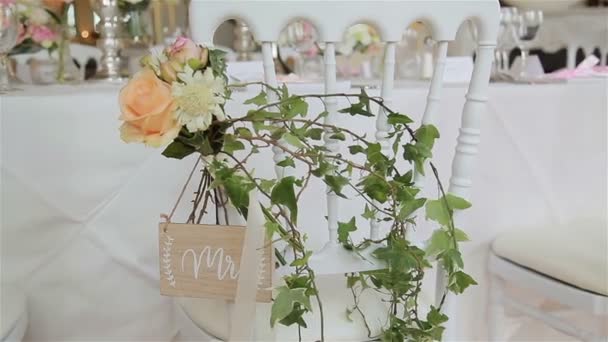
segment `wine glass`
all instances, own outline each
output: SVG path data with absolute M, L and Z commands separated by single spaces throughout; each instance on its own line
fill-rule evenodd
M 15 90 L 17 90 L 10 85 L 9 77 L 10 73 L 10 61 L 7 55 L 16 44 L 18 35 L 18 16 L 16 4 L 10 1 L 0 1 L 0 82 L 0 93 L 4 93 Z
M 509 59 L 509 51 L 516 46 L 519 38 L 518 29 L 515 25 L 518 21 L 519 13 L 517 7 L 503 7 L 501 10 L 500 25 L 497 48 L 496 50 L 497 70 L 499 74 L 503 75 L 507 74 L 510 66 Z
M 523 78 L 527 76 L 527 66 L 530 53 L 531 43 L 536 37 L 540 27 L 543 22 L 543 12 L 539 10 L 526 10 L 517 19 L 516 23 L 519 27 L 518 46 L 521 51 L 520 72 L 519 76 Z

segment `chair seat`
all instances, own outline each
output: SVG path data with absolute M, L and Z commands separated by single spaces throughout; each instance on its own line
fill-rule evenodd
M 492 247 L 493 253 L 504 259 L 542 274 L 573 286 L 602 295 L 608 296 L 608 228 L 605 220 L 596 220 L 587 219 L 573 221 L 567 224 L 554 226 L 538 227 L 504 233 L 495 240 Z

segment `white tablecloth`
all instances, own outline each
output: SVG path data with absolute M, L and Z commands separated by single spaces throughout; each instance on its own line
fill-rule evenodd
M 121 143 L 118 132 L 117 86 L 98 84 L 93 85 L 38 87 L 1 97 L 1 174 L 2 283 L 16 284 L 27 293 L 30 323 L 26 338 L 33 340 L 170 340 L 178 330 L 171 299 L 159 295 L 158 284 L 156 227 L 158 214 L 169 210 L 192 164 L 192 159 L 177 161 L 164 159 L 157 150 Z M 464 304 L 459 315 L 461 340 L 485 340 L 486 294 L 488 281 L 485 262 L 490 241 L 501 231 L 541 224 L 551 224 L 582 216 L 606 217 L 606 165 L 608 80 L 595 79 L 548 85 L 492 85 L 487 115 L 483 117 L 482 142 L 472 198 L 474 206 L 465 216 L 463 225 L 473 241 L 465 245 L 466 269 L 481 283 L 460 298 Z M 466 86 L 447 86 L 444 92 L 439 127 L 442 134 L 436 153 L 442 177 L 447 182 Z M 311 247 L 320 247 L 326 237 L 323 205 L 319 204 L 318 196 L 308 196 L 302 217 L 314 217 L 304 230 L 311 232 Z M 394 107 L 419 119 L 424 107 L 427 87 L 416 85 L 396 91 Z M 340 217 L 347 219 L 353 214 L 343 207 Z M 321 86 L 311 86 L 303 91 L 320 91 Z M 254 94 L 234 93 L 241 100 Z

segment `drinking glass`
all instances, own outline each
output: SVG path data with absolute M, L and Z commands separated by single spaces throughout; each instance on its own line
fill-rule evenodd
M 529 10 L 524 12 L 519 16 L 516 24 L 519 26 L 518 46 L 521 51 L 520 73 L 519 77 L 527 77 L 527 66 L 530 53 L 531 43 L 536 37 L 539 29 L 543 21 L 543 12 L 539 10 Z
M 518 27 L 515 25 L 518 21 L 519 13 L 517 7 L 503 7 L 501 10 L 501 16 L 500 27 L 496 52 L 497 65 L 498 73 L 503 74 L 508 73 L 510 67 L 509 58 L 509 52 L 516 46 L 519 39 Z
M 15 3 L 8 1 L 0 1 L 0 82 L 0 93 L 4 93 L 15 90 L 17 90 L 10 85 L 9 77 L 10 73 L 10 61 L 7 55 L 16 44 L 18 33 L 18 15 Z

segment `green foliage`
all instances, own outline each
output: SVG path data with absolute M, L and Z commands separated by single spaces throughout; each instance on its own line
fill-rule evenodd
M 171 144 L 168 145 L 162 153 L 163 156 L 170 158 L 178 159 L 182 159 L 187 156 L 195 152 L 197 150 L 193 146 L 186 144 L 183 142 L 178 140 L 174 140 Z
M 414 182 L 414 174 L 422 173 L 433 157 L 433 149 L 440 134 L 433 125 L 422 125 L 415 130 L 410 127 L 412 120 L 407 115 L 390 111 L 381 99 L 368 96 L 364 91 L 348 96 L 349 106 L 338 111 L 348 117 L 353 116 L 374 117 L 380 108 L 386 113 L 389 126 L 388 141 L 381 144 L 375 140 L 324 121 L 327 111 L 310 116 L 307 98 L 322 98 L 326 95 L 291 95 L 285 85 L 278 88 L 264 85 L 264 90 L 244 103 L 252 106 L 245 116 L 220 122 L 215 121 L 208 132 L 193 134 L 183 130 L 180 135 L 163 153 L 169 157 L 181 158 L 196 152 L 206 155 L 228 154 L 229 161 L 216 160 L 210 168 L 215 179 L 213 185 L 224 189 L 232 205 L 246 216 L 249 192 L 256 186 L 262 195 L 267 239 L 281 238 L 295 257 L 287 262 L 279 251 L 274 251 L 280 263 L 291 268 L 292 273 L 284 278 L 284 286 L 277 288 L 271 311 L 271 324 L 306 326 L 306 313 L 312 311 L 311 298 L 321 301 L 315 283 L 315 273 L 308 265 L 313 253 L 306 248 L 306 237 L 300 234 L 298 224 L 298 200 L 313 176 L 322 180 L 330 192 L 347 199 L 352 197 L 351 193 L 365 201 L 365 207 L 346 222 L 338 222 L 338 241 L 345 249 L 362 257 L 366 248 L 374 248 L 372 256 L 386 266 L 382 269 L 348 274 L 346 284 L 355 296 L 355 305 L 345 309 L 346 318 L 366 312 L 357 306 L 357 295 L 370 289 L 386 294 L 391 316 L 378 339 L 385 341 L 440 341 L 448 317 L 443 314 L 440 307 L 431 307 L 426 316 L 420 315 L 418 299 L 425 274 L 434 261 L 439 261 L 449 277 L 446 291 L 461 293 L 475 282 L 465 271 L 458 243 L 469 240 L 466 233 L 454 226 L 453 217 L 455 211 L 469 208 L 471 203 L 452 194 L 440 194 L 438 199 L 423 198 Z M 247 171 L 246 159 L 270 147 L 285 155 L 276 165 L 296 170 L 288 176 L 267 179 L 257 178 Z M 376 241 L 367 239 L 357 242 L 351 234 L 357 230 L 357 218 L 387 225 L 388 233 Z M 438 224 L 423 250 L 406 238 L 421 216 Z M 347 153 L 334 152 L 325 146 L 324 139 L 349 142 Z M 252 151 L 240 160 L 233 153 L 243 150 Z M 403 160 L 410 162 L 410 167 L 403 168 Z M 272 92 L 272 103 L 267 99 Z M 433 173 L 435 180 L 439 182 L 438 176 Z
M 311 311 L 312 309 L 309 296 L 306 295 L 306 288 L 290 288 L 283 286 L 277 289 L 278 293 L 271 308 L 271 314 L 270 323 L 273 328 L 276 322 L 284 319 L 291 314 L 294 315 L 294 308 L 301 306 L 305 309 Z M 287 323 L 297 323 L 298 319 L 291 317 Z
M 273 204 L 284 205 L 290 212 L 290 219 L 294 224 L 297 223 L 297 219 L 298 209 L 296 197 L 294 187 L 296 180 L 294 177 L 286 177 L 279 180 L 272 190 L 271 195 L 271 200 Z
M 266 92 L 262 90 L 258 95 L 252 98 L 245 101 L 244 104 L 253 104 L 257 106 L 267 105 L 267 96 Z
M 352 217 L 349 221 L 345 223 L 343 222 L 339 222 L 338 225 L 338 241 L 343 244 L 349 244 L 350 242 L 350 233 L 355 231 L 357 230 L 355 217 Z

